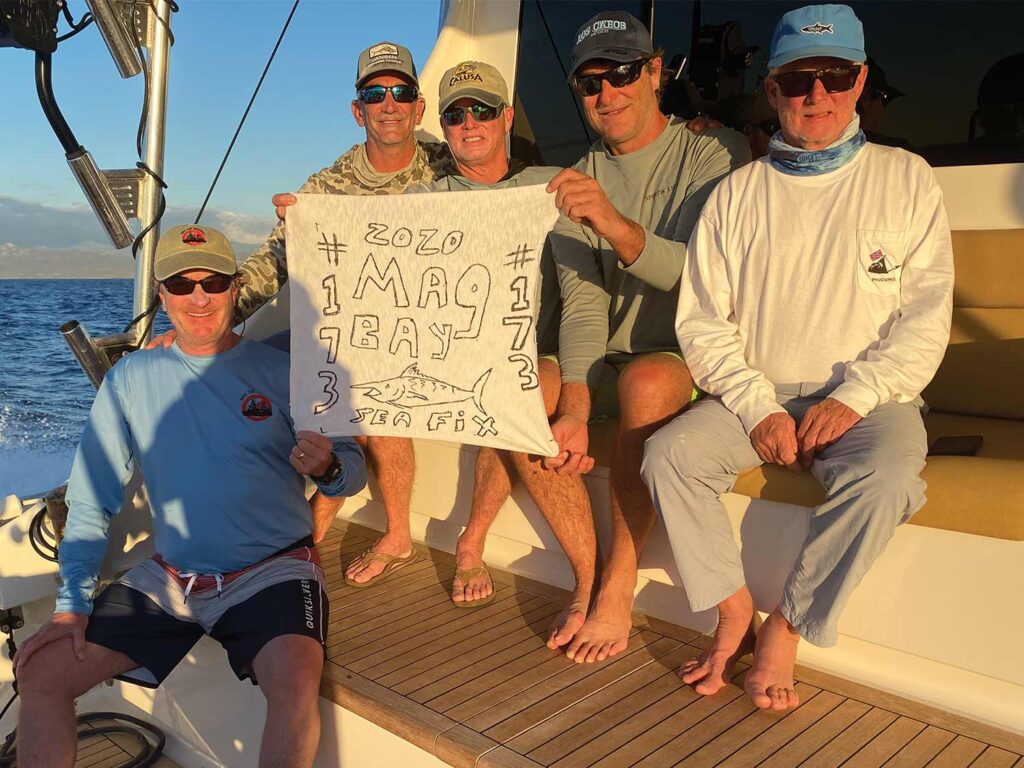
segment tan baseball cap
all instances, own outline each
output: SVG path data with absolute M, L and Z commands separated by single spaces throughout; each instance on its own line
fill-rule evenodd
M 439 114 L 454 102 L 462 98 L 471 98 L 493 107 L 509 104 L 508 91 L 505 80 L 497 69 L 489 64 L 473 61 L 465 61 L 447 70 L 441 78 L 439 86 Z
M 231 244 L 223 234 L 210 227 L 195 225 L 179 225 L 168 230 L 161 237 L 158 243 L 154 263 L 154 276 L 159 282 L 174 275 L 191 270 L 204 270 L 232 276 L 237 270 L 236 258 Z
M 403 46 L 387 41 L 383 41 L 365 49 L 360 55 L 358 60 L 355 86 L 358 90 L 370 77 L 381 72 L 389 71 L 403 74 L 418 86 L 418 76 L 412 56 L 409 50 Z

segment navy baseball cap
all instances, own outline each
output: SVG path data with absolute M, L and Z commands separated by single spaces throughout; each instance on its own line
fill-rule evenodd
M 596 59 L 605 59 L 620 63 L 625 63 L 639 59 L 653 57 L 654 49 L 650 33 L 641 21 L 628 12 L 616 11 L 599 13 L 587 21 L 577 32 L 571 52 L 568 78 L 571 80 L 580 66 L 585 62 Z
M 863 29 L 862 24 L 849 6 L 836 4 L 806 6 L 783 14 L 774 32 L 770 48 L 768 68 L 773 69 L 803 58 L 818 57 L 833 57 L 850 61 L 862 62 L 866 60 Z

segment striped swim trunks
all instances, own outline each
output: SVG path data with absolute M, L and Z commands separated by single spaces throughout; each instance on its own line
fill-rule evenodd
M 271 557 L 241 570 L 222 574 L 202 574 L 181 570 L 156 555 L 131 569 L 97 597 L 86 633 L 87 640 L 122 653 L 140 665 L 122 677 L 128 681 L 155 687 L 161 683 L 204 633 L 218 641 L 226 649 L 232 669 L 240 679 L 249 678 L 256 682 L 251 663 L 265 644 L 280 635 L 295 634 L 311 637 L 323 646 L 329 610 L 323 574 L 316 548 L 307 538 Z

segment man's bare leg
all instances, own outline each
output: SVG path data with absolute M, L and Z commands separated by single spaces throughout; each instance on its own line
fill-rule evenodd
M 76 725 L 74 703 L 75 699 L 102 682 L 136 667 L 136 663 L 123 654 L 92 643 L 86 643 L 85 661 L 75 658 L 71 638 L 62 638 L 39 649 L 19 672 L 20 709 L 17 731 L 17 747 L 18 765 L 24 768 L 72 768 L 77 749 Z
M 628 643 L 639 558 L 655 521 L 655 509 L 640 474 L 645 440 L 676 416 L 689 404 L 692 393 L 692 379 L 684 363 L 677 357 L 665 354 L 652 354 L 640 357 L 625 367 L 618 381 L 619 422 L 610 471 L 610 494 L 612 521 L 612 539 L 609 558 L 603 573 L 600 588 L 589 617 L 566 651 L 568 656 L 578 661 L 599 661 L 623 651 Z
M 549 648 L 556 649 L 569 643 L 586 619 L 594 583 L 597 551 L 596 537 L 590 500 L 580 475 L 562 475 L 544 468 L 539 458 L 522 453 L 510 453 L 512 464 L 554 533 L 569 561 L 574 574 L 575 586 L 569 602 L 552 625 L 547 644 Z M 549 417 L 554 416 L 561 390 L 561 372 L 559 366 L 548 358 L 539 360 L 538 370 L 545 407 Z
M 467 570 L 478 568 L 484 564 L 483 557 L 487 534 L 499 511 L 511 493 L 513 468 L 507 451 L 482 446 L 477 454 L 471 508 L 466 528 L 458 538 L 455 554 L 457 570 Z M 467 584 L 457 577 L 453 580 L 452 597 L 453 602 L 471 602 L 486 598 L 494 592 L 493 583 L 486 573 L 481 573 L 468 579 Z
M 693 685 L 696 692 L 703 695 L 713 695 L 729 683 L 735 663 L 740 657 L 754 649 L 754 604 L 749 590 L 744 586 L 718 605 L 719 619 L 712 644 L 696 658 L 684 662 L 678 672 L 684 683 Z
M 794 671 L 800 636 L 778 610 L 774 609 L 758 632 L 752 666 L 746 675 L 744 687 L 752 702 L 761 709 L 784 710 L 799 705 L 799 697 L 795 690 Z
M 567 606 L 556 619 L 551 628 L 547 644 L 549 648 L 555 649 L 569 644 L 585 622 L 594 584 L 597 552 L 597 543 L 589 497 L 581 476 L 562 476 L 551 470 L 544 469 L 539 458 L 513 452 L 511 460 L 535 502 L 543 514 L 569 561 L 574 574 L 575 586 Z
M 318 701 L 324 655 L 321 645 L 312 638 L 300 635 L 282 635 L 268 642 L 257 655 L 253 663 L 253 669 L 267 702 L 267 715 L 261 744 L 259 764 L 261 768 L 310 768 L 316 754 L 320 733 Z
M 409 515 L 415 468 L 415 459 L 412 441 L 408 438 L 370 437 L 366 438 L 367 453 L 372 469 L 378 480 L 387 519 L 387 527 L 385 532 L 372 548 L 373 552 L 405 557 L 412 553 L 412 546 Z M 358 583 L 364 583 L 381 573 L 386 564 L 379 560 L 357 558 L 347 566 L 345 577 Z

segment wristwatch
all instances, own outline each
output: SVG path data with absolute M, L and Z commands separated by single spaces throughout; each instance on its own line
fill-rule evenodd
M 309 477 L 316 483 L 322 485 L 331 485 L 339 478 L 342 473 L 342 467 L 336 455 L 332 453 L 329 465 L 321 475 Z

